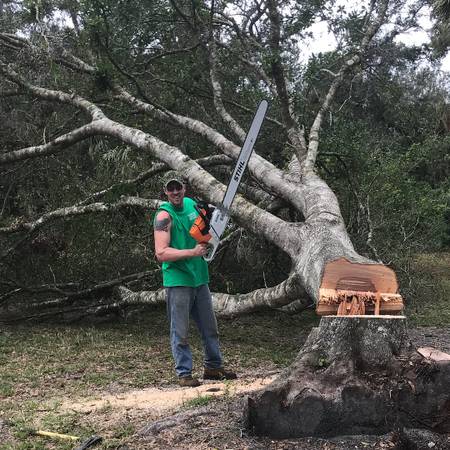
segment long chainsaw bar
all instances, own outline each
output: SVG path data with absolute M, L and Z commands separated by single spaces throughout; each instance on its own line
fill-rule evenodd
M 210 223 L 210 230 L 211 238 L 208 244 L 208 249 L 207 254 L 203 257 L 206 261 L 210 262 L 213 258 L 219 245 L 221 237 L 227 226 L 230 216 L 229 212 L 245 170 L 252 153 L 254 145 L 258 136 L 268 108 L 268 101 L 262 100 L 259 105 L 238 157 L 235 167 L 221 204 L 213 212 Z

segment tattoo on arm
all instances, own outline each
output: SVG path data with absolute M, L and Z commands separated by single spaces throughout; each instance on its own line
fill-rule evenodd
M 163 231 L 168 232 L 169 230 L 170 220 L 169 218 L 165 218 L 161 219 L 156 218 L 154 222 L 154 227 L 155 231 Z

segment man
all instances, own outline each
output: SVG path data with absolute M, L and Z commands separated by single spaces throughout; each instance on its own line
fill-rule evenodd
M 203 258 L 207 251 L 206 244 L 198 244 L 189 232 L 192 225 L 198 214 L 195 208 L 195 201 L 185 196 L 185 186 L 181 180 L 174 178 L 165 183 L 164 191 L 168 201 L 162 204 L 155 217 L 154 228 L 155 253 L 158 261 L 162 262 L 163 284 L 166 291 L 168 318 L 170 322 L 170 338 L 172 351 L 175 362 L 175 369 L 181 386 L 194 387 L 200 385 L 199 381 L 192 377 L 192 355 L 188 342 L 189 317 L 192 316 L 200 332 L 204 349 L 204 379 L 235 379 L 237 374 L 225 370 L 219 344 L 217 324 L 213 309 L 211 296 L 208 285 L 209 281 L 208 265 Z

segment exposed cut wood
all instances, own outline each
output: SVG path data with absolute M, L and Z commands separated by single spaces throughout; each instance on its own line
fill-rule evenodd
M 445 353 L 437 349 L 430 347 L 422 347 L 417 349 L 417 352 L 426 358 L 436 362 L 446 361 L 450 361 L 450 354 Z
M 391 314 L 400 313 L 404 307 L 402 298 L 398 291 L 398 284 L 396 276 L 393 270 L 381 264 L 366 264 L 352 263 L 346 259 L 342 258 L 326 264 L 319 292 L 319 301 L 315 312 L 320 315 L 328 315 L 383 314 Z
M 379 315 L 380 313 L 380 304 L 381 298 L 380 293 L 377 292 L 376 295 L 375 308 L 374 313 L 375 315 Z
M 398 285 L 397 278 L 394 271 L 386 266 L 381 264 L 367 264 L 353 263 L 343 258 L 341 258 L 330 262 L 325 265 L 324 273 L 322 279 L 321 288 L 336 289 L 344 289 L 360 291 L 376 291 L 389 294 L 393 294 L 398 293 Z M 368 290 L 366 286 L 371 286 Z
M 363 300 L 354 295 L 355 296 L 349 297 L 340 303 L 338 307 L 337 314 L 338 316 L 345 315 L 352 315 L 350 316 L 359 315 L 365 315 L 365 305 Z
M 364 310 L 360 309 L 357 310 L 353 307 L 354 314 L 372 314 L 376 315 L 383 314 L 392 314 L 401 313 L 404 307 L 403 300 L 400 294 L 392 294 L 372 292 L 364 292 L 329 289 L 321 289 L 319 302 L 316 309 L 317 315 L 350 315 L 348 314 L 340 314 L 344 308 L 348 309 L 348 305 L 356 297 L 358 301 L 364 304 Z M 347 306 L 341 306 L 343 303 Z M 340 313 L 338 308 L 341 308 Z

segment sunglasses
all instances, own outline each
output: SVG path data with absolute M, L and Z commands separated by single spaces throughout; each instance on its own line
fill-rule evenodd
M 177 192 L 182 190 L 184 186 L 179 183 L 170 183 L 166 188 L 167 192 Z

